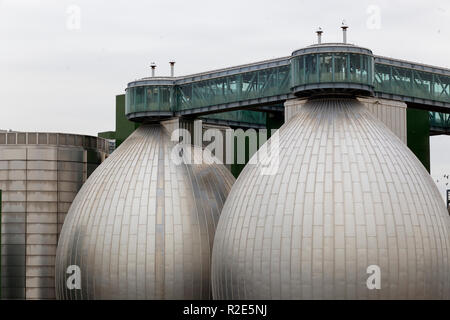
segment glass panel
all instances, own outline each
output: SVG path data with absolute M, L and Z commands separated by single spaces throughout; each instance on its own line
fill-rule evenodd
M 432 98 L 432 83 L 433 79 L 432 74 L 424 72 L 416 71 L 412 71 L 413 73 L 413 90 L 412 94 L 415 96 L 426 98 Z
M 297 76 L 298 82 L 295 84 L 303 84 L 305 83 L 305 79 L 304 74 L 305 76 L 305 68 L 304 57 L 302 56 L 298 58 L 297 59 L 297 63 L 298 67 Z
M 402 95 L 406 95 L 411 93 L 412 85 L 412 70 L 395 67 L 392 67 L 392 79 L 391 84 L 392 88 L 391 90 L 395 93 Z
M 320 82 L 332 82 L 332 54 L 321 54 L 319 55 L 320 67 Z
M 235 76 L 231 76 L 228 80 L 227 93 L 233 100 L 236 99 L 237 101 L 238 97 L 237 95 L 238 87 L 238 79 L 236 75 Z
M 179 87 L 179 105 L 181 110 L 190 109 L 192 104 L 192 84 L 187 84 Z
M 130 113 L 131 101 L 131 94 L 132 88 L 128 88 L 126 91 L 126 99 L 125 112 L 126 114 Z
M 391 67 L 387 65 L 380 64 L 376 64 L 375 67 L 375 73 L 374 82 L 375 90 L 380 91 L 387 92 L 391 93 L 390 78 L 391 71 Z
M 359 80 L 363 83 L 369 83 L 369 60 L 368 58 L 370 57 L 363 55 L 361 55 L 361 80 Z
M 446 101 L 446 102 L 450 101 L 450 77 L 435 74 L 434 77 L 433 86 L 434 98 L 441 101 Z
M 305 58 L 305 82 L 308 83 L 314 83 L 318 81 L 317 76 L 317 56 L 315 55 L 306 55 Z
M 145 99 L 145 94 L 144 87 L 136 87 L 135 90 L 135 104 L 136 106 L 135 111 L 144 111 L 145 109 L 145 103 L 144 105 Z
M 369 76 L 368 74 L 369 83 L 370 85 L 374 85 L 374 58 L 372 56 L 368 56 Z
M 278 94 L 283 94 L 288 93 L 290 92 L 291 76 L 290 78 L 291 72 L 291 70 L 289 65 L 278 68 L 280 69 L 279 70 L 279 74 L 280 78 L 279 89 L 277 93 Z
M 350 54 L 350 81 L 353 82 L 360 82 L 362 78 L 361 77 L 362 72 L 361 69 L 362 68 L 361 63 L 361 56 L 357 54 Z
M 155 111 L 158 110 L 158 88 L 154 87 L 148 87 L 147 90 L 147 110 L 151 111 Z
M 160 99 L 161 97 L 159 108 L 160 111 L 170 111 L 170 87 L 164 87 L 160 89 L 161 95 Z
M 256 91 L 257 81 L 257 73 L 255 72 L 251 72 L 249 73 L 245 73 L 243 76 L 243 87 L 242 92 L 243 90 L 243 98 L 245 99 L 249 99 L 253 97 L 254 95 L 254 91 Z
M 342 53 L 336 53 L 338 54 L 334 54 L 334 81 L 346 81 L 347 77 L 346 73 L 347 67 L 347 55 Z
M 450 93 L 450 84 L 449 77 L 442 76 L 426 72 L 410 69 L 379 64 L 375 64 L 375 70 L 374 83 L 376 91 L 391 93 L 408 96 L 427 99 L 431 99 L 448 102 Z M 447 84 L 441 80 L 447 81 Z
M 430 129 L 433 131 L 438 131 L 436 132 L 442 131 L 446 131 L 446 132 L 450 131 L 450 114 L 439 113 L 437 112 L 431 112 L 429 113 L 430 117 Z
M 130 93 L 130 111 L 133 112 L 134 112 L 136 108 L 135 105 L 135 94 L 136 88 L 132 87 L 134 88 L 131 88 Z

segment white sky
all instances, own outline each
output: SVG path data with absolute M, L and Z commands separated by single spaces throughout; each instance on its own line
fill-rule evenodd
M 150 75 L 149 64 L 153 61 L 157 62 L 157 75 L 169 75 L 168 61 L 176 59 L 176 74 L 187 74 L 288 55 L 294 50 L 315 42 L 315 30 L 319 25 L 324 29 L 323 42 L 341 41 L 340 23 L 344 18 L 350 27 L 348 36 L 349 42 L 370 48 L 376 54 L 450 68 L 450 0 L 410 1 L 374 0 L 351 1 L 261 0 L 257 1 L 131 0 L 41 0 L 0 0 L 0 128 L 27 131 L 55 131 L 96 135 L 98 131 L 114 130 L 114 113 L 115 95 L 123 93 L 128 81 Z M 450 173 L 450 137 L 432 137 L 432 174 L 437 175 Z M 66 10 L 75 4 L 80 10 L 79 30 L 71 12 Z

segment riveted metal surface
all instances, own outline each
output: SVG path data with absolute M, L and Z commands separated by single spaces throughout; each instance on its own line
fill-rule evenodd
M 159 125 L 142 125 L 93 173 L 77 195 L 69 211 L 61 233 L 57 251 L 56 272 L 57 299 L 207 299 L 211 297 L 210 274 L 210 260 L 215 229 L 223 205 L 234 180 L 230 172 L 221 164 L 177 164 L 171 160 L 174 145 L 165 129 Z M 81 289 L 70 290 L 66 287 L 67 267 L 76 264 L 81 270 Z M 202 155 L 202 149 L 192 146 L 195 160 Z
M 450 298 L 450 238 L 450 218 L 437 188 L 427 171 L 406 145 L 357 100 L 320 99 L 307 102 L 301 107 L 298 114 L 279 129 L 279 168 L 275 175 L 261 175 L 260 164 L 247 165 L 235 183 L 222 211 L 215 237 L 212 266 L 213 298 L 218 299 L 435 299 Z M 366 283 L 369 276 L 366 269 L 371 265 L 380 266 L 381 289 L 369 290 Z

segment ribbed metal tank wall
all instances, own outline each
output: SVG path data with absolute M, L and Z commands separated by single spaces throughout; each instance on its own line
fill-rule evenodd
M 171 139 L 170 132 L 176 127 L 187 127 L 174 121 L 173 123 L 142 125 L 124 141 L 85 183 L 73 202 L 62 230 L 57 252 L 56 265 L 56 292 L 59 299 L 211 299 L 210 272 L 210 260 L 215 229 L 224 202 L 234 182 L 233 175 L 221 164 L 213 163 L 214 158 L 203 153 L 201 148 L 186 145 L 179 163 L 173 161 L 175 144 Z M 80 269 L 79 288 L 67 286 L 70 277 L 67 271 L 76 266 Z M 186 156 L 191 147 L 192 162 Z
M 299 112 L 279 129 L 279 140 L 269 140 L 266 150 L 280 150 L 265 156 L 260 148 L 254 157 L 262 156 L 266 162 L 247 164 L 231 190 L 221 213 L 215 236 L 212 263 L 212 283 L 214 299 L 448 299 L 450 295 L 450 219 L 439 191 L 427 171 L 406 145 L 359 101 L 351 99 L 316 99 L 300 105 Z M 369 276 L 374 268 L 379 270 L 380 287 L 375 288 L 368 284 Z M 261 168 L 268 162 L 278 164 L 278 169 L 270 174 L 263 174 Z
M 57 241 L 66 214 L 76 194 L 86 179 L 106 157 L 107 145 L 105 139 L 87 136 L 55 133 L 39 133 L 9 132 L 0 134 L 0 188 L 3 192 L 1 227 L 1 285 L 2 299 L 55 299 L 54 278 L 54 267 Z

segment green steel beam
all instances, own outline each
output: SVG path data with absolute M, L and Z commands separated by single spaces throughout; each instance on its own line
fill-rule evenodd
M 430 171 L 430 145 L 429 141 L 430 129 L 429 115 L 428 111 L 410 108 L 407 108 L 407 144 L 410 149 L 417 157 L 422 163 L 429 173 Z
M 127 119 L 125 113 L 125 95 L 116 95 L 116 129 L 115 133 L 116 145 L 116 149 L 136 128 L 140 127 L 138 123 L 132 122 Z
M 106 139 L 114 140 L 115 138 L 115 131 L 106 131 L 104 132 L 100 132 L 98 133 L 98 137 L 100 137 Z

